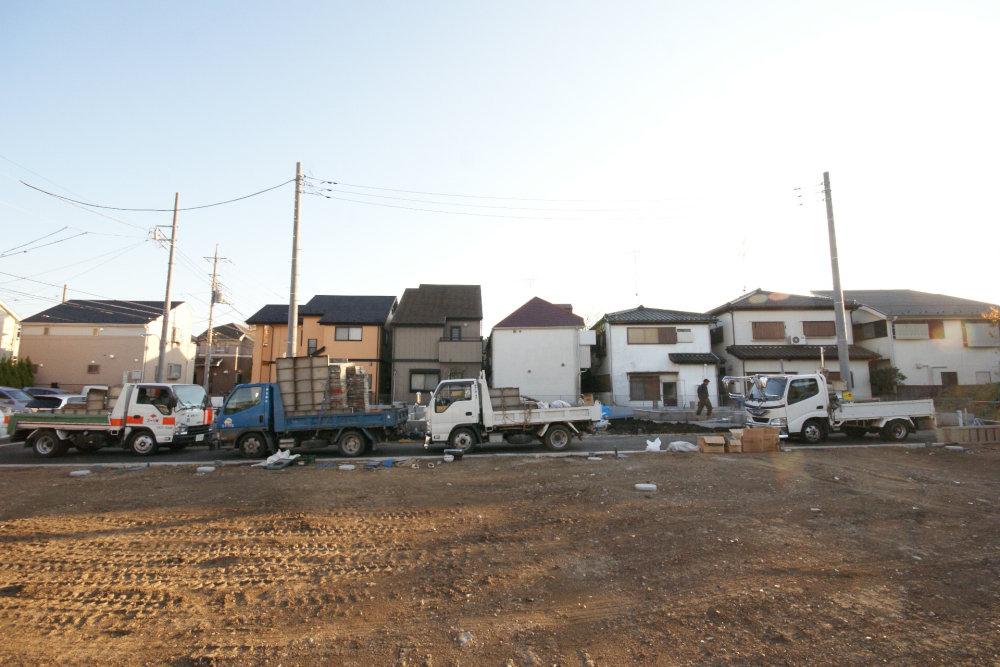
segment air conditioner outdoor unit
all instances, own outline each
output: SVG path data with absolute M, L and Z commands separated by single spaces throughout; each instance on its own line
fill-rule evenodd
M 804 345 L 808 344 L 807 339 L 803 336 L 797 336 L 793 335 L 786 338 L 787 344 L 798 345 Z
M 142 378 L 142 370 L 128 370 L 126 376 L 126 382 L 140 382 Z

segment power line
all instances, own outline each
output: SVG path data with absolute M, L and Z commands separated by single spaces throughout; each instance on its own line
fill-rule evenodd
M 59 195 L 30 184 L 22 180 L 22 184 L 30 188 L 61 200 L 87 207 L 111 210 L 137 212 L 173 212 L 175 209 L 143 208 L 120 207 L 86 202 Z M 176 211 L 189 211 L 203 209 L 236 202 L 266 193 L 293 182 L 294 178 L 275 185 L 246 195 L 223 201 L 208 204 L 176 209 Z
M 105 256 L 135 248 L 148 242 L 148 240 L 144 240 L 139 243 L 107 251 L 91 257 L 67 264 L 37 272 L 35 275 L 43 275 L 67 268 L 99 259 Z M 6 281 L 0 282 L 0 285 L 7 284 L 20 281 L 18 279 Z M 89 271 L 104 265 L 106 262 L 97 265 L 86 271 Z M 81 273 L 69 277 L 71 278 L 83 274 Z
M 39 241 L 52 236 L 61 232 L 69 228 L 67 225 L 55 231 L 50 233 L 23 244 L 16 246 L 4 251 L 0 252 L 0 255 L 9 253 L 13 251 L 33 244 Z
M 89 234 L 89 232 L 84 231 L 77 234 L 33 247 L 15 252 L 8 252 L 0 255 L 0 258 L 14 255 L 25 254 L 34 250 L 53 245 Z
M 562 221 L 573 221 L 574 218 L 535 216 L 525 216 L 483 213 L 464 211 L 453 211 L 415 207 L 377 202 L 366 201 L 328 195 L 320 193 L 310 192 L 305 192 L 305 194 L 336 200 L 366 205 L 433 213 L 478 217 L 533 220 Z
M 103 301 L 116 302 L 114 303 L 102 303 L 102 306 L 110 308 L 117 308 L 123 311 L 128 311 L 145 314 L 149 313 L 148 309 L 153 307 L 139 302 L 126 300 L 114 299 L 102 295 L 73 288 L 67 288 L 72 291 L 99 299 Z M 21 276 L 7 272 L 0 271 L 0 275 L 4 275 L 35 283 L 45 285 L 51 287 L 62 288 L 62 285 L 55 284 L 24 276 Z M 131 308 L 118 304 L 131 304 L 139 308 Z

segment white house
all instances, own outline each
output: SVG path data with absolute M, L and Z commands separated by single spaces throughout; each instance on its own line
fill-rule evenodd
M 503 319 L 493 328 L 489 343 L 493 387 L 518 387 L 522 395 L 545 401 L 564 400 L 574 403 L 580 398 L 581 371 L 590 367 L 590 347 L 595 341 L 595 333 L 584 328 L 584 319 L 572 313 L 572 306 L 554 304 L 535 297 Z
M 719 357 L 711 352 L 710 330 L 716 319 L 708 314 L 640 307 L 606 314 L 593 328 L 597 334 L 593 371 L 600 400 L 606 404 L 632 407 L 689 406 L 697 401 L 697 387 L 705 378 L 710 380 L 710 396 L 717 397 Z
M 883 358 L 879 363 L 896 367 L 907 377 L 902 383 L 910 395 L 928 395 L 941 386 L 983 384 L 1000 381 L 1000 330 L 983 316 L 995 305 L 949 296 L 910 290 L 851 290 L 844 295 L 862 305 L 853 314 L 854 339 L 862 346 L 879 354 Z
M 0 358 L 17 357 L 18 355 L 20 332 L 20 319 L 16 313 L 4 302 L 0 301 Z
M 758 289 L 710 311 L 718 320 L 718 326 L 713 332 L 712 350 L 725 359 L 725 370 L 727 375 L 748 375 L 758 373 L 816 373 L 824 361 L 830 380 L 840 380 L 837 352 L 834 308 L 832 299 L 826 296 L 785 294 Z M 872 350 L 854 345 L 850 325 L 847 329 L 850 363 L 855 395 L 861 398 L 871 397 L 869 362 L 878 358 L 878 354 Z M 848 317 L 858 306 L 854 303 L 847 303 Z

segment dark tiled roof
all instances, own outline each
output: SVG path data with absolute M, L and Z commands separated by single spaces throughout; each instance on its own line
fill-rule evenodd
M 715 318 L 708 314 L 691 312 L 650 308 L 641 305 L 632 309 L 614 312 L 605 314 L 604 319 L 611 324 L 637 323 L 658 324 L 687 323 L 715 323 Z
M 805 295 L 799 295 L 765 291 L 759 288 L 734 300 L 713 309 L 708 313 L 715 315 L 733 310 L 788 310 L 833 309 L 833 299 L 827 296 Z M 849 310 L 857 308 L 858 304 L 845 299 L 845 307 Z
M 247 324 L 251 325 L 264 324 L 287 324 L 288 320 L 288 304 L 267 304 L 247 319 Z
M 300 313 L 307 315 L 321 315 L 320 324 L 371 324 L 384 325 L 396 302 L 396 296 L 342 295 L 316 295 L 300 309 Z
M 758 359 L 781 359 L 785 360 L 820 359 L 820 348 L 823 347 L 825 359 L 838 359 L 836 345 L 819 346 L 815 345 L 732 345 L 725 348 L 728 353 L 741 360 Z M 872 351 L 856 345 L 850 345 L 848 353 L 851 360 L 870 360 L 879 358 L 879 355 Z
M 26 323 L 66 323 L 95 324 L 146 324 L 162 316 L 163 301 L 88 300 L 72 299 L 22 320 Z M 184 301 L 172 301 L 171 309 L 178 307 Z
M 904 317 L 918 317 L 925 316 L 977 318 L 990 309 L 993 304 L 950 296 L 904 289 L 889 289 L 887 290 L 854 290 L 844 291 L 845 299 L 850 299 L 869 307 L 887 316 Z M 814 291 L 814 294 L 829 296 L 831 291 Z
M 242 337 L 247 335 L 247 331 L 242 325 L 235 323 L 230 323 L 213 327 L 214 334 L 213 335 L 215 339 L 225 339 L 238 340 Z M 207 341 L 208 330 L 207 329 L 194 339 L 197 341 Z
M 482 306 L 481 289 L 479 285 L 445 285 L 423 284 L 416 288 L 407 288 L 404 292 L 392 322 L 393 325 L 425 325 L 438 324 L 443 325 L 446 319 L 471 320 L 482 320 Z
M 669 353 L 669 359 L 675 363 L 680 364 L 708 364 L 719 365 L 723 363 L 723 360 L 713 353 Z
M 568 327 L 581 327 L 585 324 L 583 318 L 572 313 L 570 308 L 565 305 L 559 305 L 553 304 L 538 297 L 534 297 L 526 303 L 495 325 L 495 328 Z

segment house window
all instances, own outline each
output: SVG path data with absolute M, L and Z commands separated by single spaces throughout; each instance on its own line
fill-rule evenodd
M 100 331 L 100 328 L 93 328 L 92 331 L 92 335 L 94 336 L 98 336 Z
M 629 375 L 630 400 L 637 401 L 658 401 L 660 398 L 660 384 L 658 375 Z
M 440 379 L 440 375 L 439 371 L 433 370 L 414 370 L 410 372 L 410 392 L 427 391 L 432 391 L 439 383 Z
M 100 364 L 88 364 L 87 369 L 87 374 L 100 374 Z
M 335 330 L 335 341 L 362 341 L 362 327 L 357 327 L 337 326 Z
M 900 322 L 894 324 L 894 338 L 901 340 L 924 340 L 930 337 L 929 326 L 927 322 Z
M 753 340 L 784 340 L 785 336 L 785 323 L 780 321 L 755 321 L 751 323 L 752 325 L 752 336 Z
M 855 340 L 859 341 L 868 340 L 876 338 L 883 338 L 888 336 L 888 328 L 886 320 L 879 320 L 877 321 L 853 325 L 853 332 Z
M 694 343 L 694 338 L 692 329 L 688 328 L 676 328 L 677 336 L 677 343 Z
M 944 339 L 945 335 L 944 320 L 930 320 L 928 323 L 929 335 L 930 339 Z
M 48 336 L 50 333 L 50 328 L 48 327 L 44 327 L 43 330 L 43 335 L 44 335 Z
M 182 368 L 182 364 L 172 363 L 168 363 L 167 366 L 166 376 L 168 380 L 178 380 L 181 378 Z
M 803 321 L 802 323 L 804 336 L 808 338 L 812 337 L 823 338 L 836 337 L 836 325 L 834 321 Z
M 308 339 L 307 344 L 307 353 L 310 357 L 315 354 L 318 346 L 318 342 L 317 339 Z
M 943 371 L 940 373 L 941 377 L 941 384 L 945 387 L 954 386 L 958 385 L 958 376 L 957 372 L 951 371 Z
M 644 344 L 674 344 L 678 342 L 678 336 L 676 327 L 628 327 L 627 332 L 627 343 L 631 345 Z
M 462 339 L 461 330 L 461 326 L 451 326 L 449 330 L 449 339 L 453 341 L 458 341 Z

